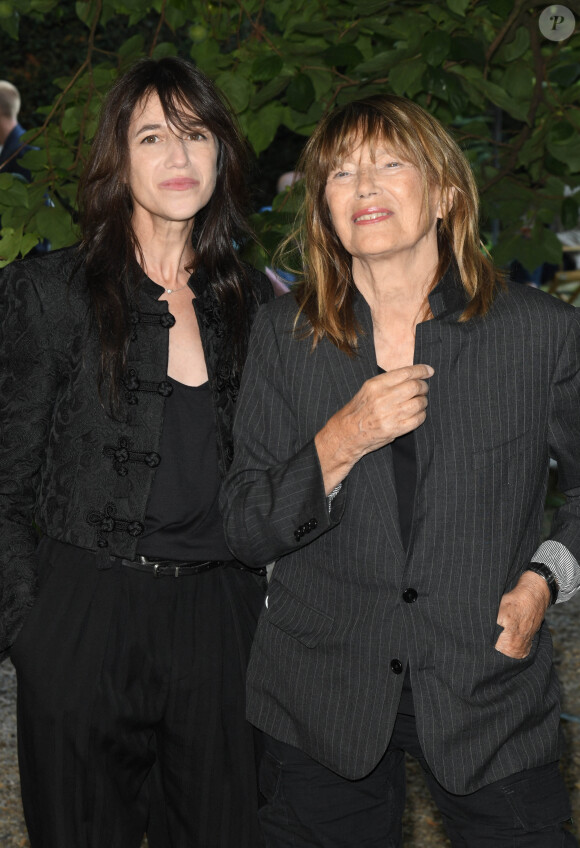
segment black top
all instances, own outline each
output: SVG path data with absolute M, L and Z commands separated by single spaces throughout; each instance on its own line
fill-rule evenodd
M 161 461 L 156 470 L 147 507 L 144 531 L 139 541 L 137 553 L 149 557 L 184 561 L 233 559 L 224 539 L 222 518 L 218 506 L 220 479 L 218 474 L 216 428 L 208 382 L 194 388 L 170 379 L 174 391 L 166 398 L 160 451 Z

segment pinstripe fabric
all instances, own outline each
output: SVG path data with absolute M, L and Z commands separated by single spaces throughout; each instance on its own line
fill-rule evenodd
M 433 365 L 427 420 L 415 433 L 417 468 L 416 498 L 410 544 L 406 556 L 401 543 L 390 446 L 362 458 L 352 470 L 328 511 L 312 437 L 376 370 L 370 312 L 361 296 L 356 311 L 363 330 L 358 357 L 349 358 L 324 341 L 312 353 L 310 341 L 291 337 L 295 306 L 291 296 L 262 308 L 256 323 L 236 414 L 234 464 L 224 489 L 227 540 L 239 559 L 255 564 L 278 558 L 253 648 L 248 678 L 248 713 L 250 720 L 272 736 L 297 747 L 349 779 L 369 774 L 384 752 L 393 728 L 403 677 L 391 668 L 393 658 L 410 665 L 419 737 L 427 761 L 441 784 L 453 793 L 467 793 L 517 771 L 557 759 L 559 706 L 549 632 L 544 626 L 535 637 L 529 658 L 516 661 L 495 651 L 497 611 L 502 594 L 513 586 L 537 549 L 550 454 L 557 458 L 569 498 L 555 519 L 552 539 L 580 559 L 580 313 L 528 287 L 512 286 L 497 299 L 487 318 L 457 323 L 464 295 L 448 274 L 429 298 L 435 319 L 417 327 L 415 361 Z M 408 586 L 418 590 L 417 602 L 406 605 L 401 595 Z M 301 526 L 309 528 L 297 542 L 294 533 Z

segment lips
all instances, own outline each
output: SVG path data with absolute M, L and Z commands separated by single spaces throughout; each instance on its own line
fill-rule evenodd
M 160 188 L 178 191 L 184 191 L 195 187 L 199 184 L 196 180 L 189 178 L 172 178 L 174 179 L 167 180 L 159 184 Z
M 386 220 L 394 214 L 391 210 L 383 208 L 368 208 L 357 211 L 352 217 L 353 224 L 371 224 Z

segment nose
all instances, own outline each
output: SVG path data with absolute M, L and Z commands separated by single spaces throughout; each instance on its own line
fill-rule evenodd
M 374 169 L 370 167 L 363 167 L 358 170 L 358 177 L 356 187 L 357 197 L 362 199 L 363 198 L 377 194 L 378 192 L 375 180 Z
M 169 166 L 178 167 L 185 167 L 189 162 L 189 155 L 186 141 L 176 135 L 171 134 L 167 149 L 167 158 Z

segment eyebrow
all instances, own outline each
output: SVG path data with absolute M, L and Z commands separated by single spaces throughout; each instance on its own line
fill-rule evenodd
M 161 129 L 164 125 L 157 123 L 159 124 L 153 124 L 145 125 L 141 127 L 135 131 L 135 137 L 145 132 L 149 132 Z

